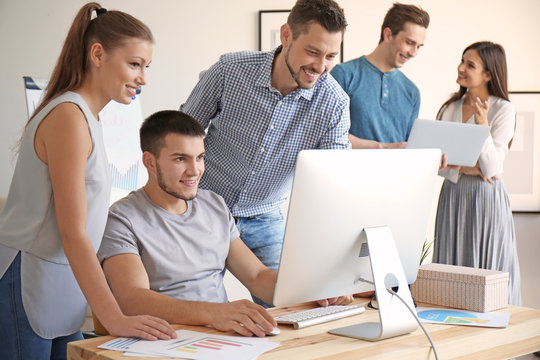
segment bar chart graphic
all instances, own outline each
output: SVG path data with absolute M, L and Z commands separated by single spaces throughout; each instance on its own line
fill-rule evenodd
M 153 356 L 199 360 L 253 360 L 263 353 L 279 346 L 279 342 L 271 342 L 266 339 L 260 338 L 247 338 L 239 336 L 226 336 L 186 330 L 176 330 L 177 335 L 176 339 L 166 340 L 148 341 L 139 339 L 119 338 L 114 339 L 98 346 L 98 348 L 111 350 L 124 351 L 124 355 L 131 356 Z
M 235 341 L 231 341 L 229 340 L 225 341 L 217 338 L 207 337 L 198 340 L 186 343 L 181 346 L 173 348 L 174 350 L 191 353 L 195 354 L 202 350 L 211 350 L 218 351 L 226 349 L 246 347 L 252 346 L 252 344 Z
M 121 337 L 113 340 L 107 343 L 107 345 L 109 349 L 121 351 L 127 350 L 131 347 L 130 346 L 140 341 L 140 339 L 136 338 L 125 338 Z

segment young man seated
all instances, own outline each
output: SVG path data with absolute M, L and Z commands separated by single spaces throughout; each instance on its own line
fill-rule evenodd
M 179 111 L 161 111 L 152 115 L 144 121 L 140 131 L 140 138 L 144 164 L 148 172 L 148 181 L 144 187 L 133 192 L 111 206 L 103 240 L 98 255 L 111 288 L 125 314 L 151 314 L 172 323 L 194 325 L 209 325 L 221 331 L 234 331 L 245 336 L 265 336 L 264 330 L 271 331 L 277 324 L 263 307 L 248 300 L 229 302 L 223 283 L 225 267 L 244 284 L 252 294 L 268 303 L 272 302 L 277 273 L 263 265 L 241 240 L 233 218 L 223 199 L 211 191 L 197 188 L 204 169 L 204 130 L 192 117 Z M 352 295 L 319 301 L 321 306 L 349 304 L 352 300 Z

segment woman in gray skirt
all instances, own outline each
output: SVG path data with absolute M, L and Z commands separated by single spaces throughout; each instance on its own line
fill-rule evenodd
M 458 69 L 457 82 L 461 88 L 443 104 L 437 115 L 438 120 L 491 126 L 490 133 L 484 144 L 476 166 L 442 171 L 439 173 L 445 177 L 439 200 L 436 222 L 434 253 L 433 262 L 509 272 L 509 304 L 521 305 L 520 277 L 513 218 L 506 189 L 501 176 L 504 158 L 508 152 L 515 129 L 515 109 L 509 101 L 507 86 L 507 68 L 505 52 L 502 46 L 489 42 L 477 42 L 467 47 L 464 51 Z

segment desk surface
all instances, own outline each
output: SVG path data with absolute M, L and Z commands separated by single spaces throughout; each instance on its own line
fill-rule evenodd
M 338 359 L 342 360 L 353 359 L 435 359 L 429 343 L 420 327 L 413 333 L 376 342 L 371 342 L 333 335 L 326 332 L 331 329 L 363 322 L 378 321 L 378 311 L 366 308 L 365 313 L 339 320 L 298 330 L 286 325 L 280 325 L 281 335 L 269 337 L 270 341 L 280 342 L 281 346 L 260 356 L 258 360 L 311 359 Z M 506 359 L 534 352 L 540 350 L 540 310 L 522 307 L 511 306 L 500 311 L 511 312 L 509 327 L 503 329 L 432 324 L 424 324 L 434 342 L 440 359 Z M 98 349 L 97 346 L 111 339 L 110 335 L 76 342 L 68 343 L 68 360 L 101 360 L 128 359 L 122 356 L 122 352 Z M 285 313 L 313 307 L 313 304 L 302 304 L 292 307 L 273 308 L 269 310 L 274 317 Z M 225 334 L 206 327 L 176 325 L 175 329 L 186 329 L 210 333 Z M 139 357 L 133 359 L 156 359 Z M 356 303 L 365 303 L 357 298 Z

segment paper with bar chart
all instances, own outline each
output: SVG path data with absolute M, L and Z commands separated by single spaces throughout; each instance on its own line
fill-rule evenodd
M 510 317 L 510 313 L 506 312 L 488 312 L 484 313 L 453 309 L 439 308 L 429 308 L 419 307 L 416 309 L 418 316 L 422 322 L 441 324 L 489 327 L 505 327 L 508 325 Z
M 280 345 L 278 342 L 271 342 L 264 338 L 252 338 L 237 336 L 225 336 L 187 330 L 177 330 L 178 339 L 170 340 L 149 341 L 127 338 L 116 338 L 97 347 L 104 349 L 123 351 L 130 355 L 147 356 L 157 356 L 188 359 L 203 360 L 219 359 L 222 360 L 250 360 L 254 359 L 264 352 L 274 349 Z

